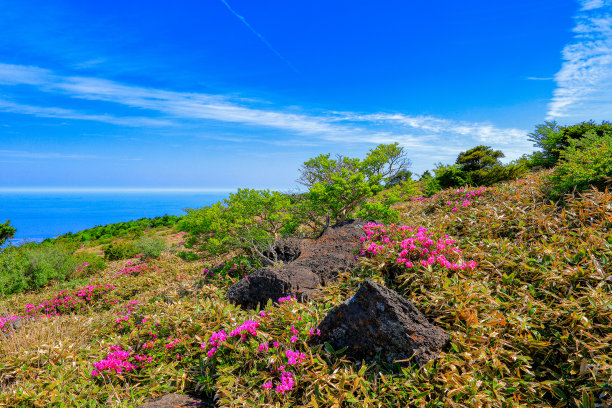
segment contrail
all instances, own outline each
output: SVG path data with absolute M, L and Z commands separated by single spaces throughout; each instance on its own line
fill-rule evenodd
M 246 25 L 262 42 L 282 60 L 293 70 L 297 73 L 299 72 L 291 63 L 291 62 L 281 55 L 266 39 L 249 24 L 243 16 L 239 14 L 228 4 L 226 0 L 220 0 L 228 9 L 228 10 Z

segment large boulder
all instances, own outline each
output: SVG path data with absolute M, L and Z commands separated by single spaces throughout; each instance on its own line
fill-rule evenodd
M 421 366 L 438 356 L 440 352 L 450 341 L 449 335 L 440 328 L 435 326 L 409 301 L 394 291 L 369 280 L 363 281 L 353 297 L 332 309 L 319 325 L 320 335 L 312 337 L 310 341 L 314 344 L 328 343 L 336 350 L 346 347 L 346 356 L 351 360 L 381 361 L 391 363 L 397 362 L 401 365 L 408 365 L 413 362 Z
M 357 266 L 357 260 L 354 253 L 361 247 L 360 237 L 364 235 L 363 228 L 368 221 L 351 219 L 325 229 L 321 236 L 314 240 L 309 239 L 281 241 L 277 246 L 279 253 L 288 263 L 278 267 L 265 267 L 238 282 L 229 289 L 228 298 L 235 303 L 247 308 L 253 308 L 259 305 L 265 305 L 270 298 L 274 301 L 281 297 L 292 296 L 302 301 L 310 297 L 317 288 L 335 280 L 339 273 L 353 269 Z

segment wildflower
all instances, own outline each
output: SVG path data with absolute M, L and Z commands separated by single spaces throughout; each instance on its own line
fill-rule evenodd
M 309 330 L 309 334 L 310 336 L 314 336 L 315 335 L 320 336 L 321 332 L 320 329 L 317 328 L 316 330 L 312 328 L 310 329 Z
M 279 393 L 283 394 L 287 391 L 289 391 L 293 389 L 294 381 L 292 373 L 288 372 L 283 372 L 281 375 L 281 384 L 279 384 L 276 388 L 276 392 Z

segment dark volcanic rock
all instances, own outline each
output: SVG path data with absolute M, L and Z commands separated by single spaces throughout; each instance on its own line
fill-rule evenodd
M 348 220 L 325 229 L 321 236 L 315 240 L 306 239 L 302 240 L 290 239 L 279 242 L 277 249 L 280 259 L 293 261 L 279 267 L 265 267 L 245 278 L 231 287 L 228 292 L 228 299 L 244 307 L 253 308 L 259 305 L 264 305 L 270 298 L 274 301 L 281 297 L 290 295 L 302 300 L 307 299 L 318 287 L 326 284 L 336 279 L 339 273 L 356 268 L 357 263 L 354 253 L 362 246 L 359 239 L 363 234 L 363 226 L 369 221 L 361 220 Z
M 335 350 L 347 347 L 346 354 L 349 359 L 370 361 L 378 359 L 390 363 L 397 361 L 404 365 L 409 364 L 408 359 L 421 365 L 437 357 L 442 349 L 449 343 L 450 337 L 443 330 L 431 324 L 423 314 L 410 302 L 392 290 L 371 281 L 367 280 L 362 283 L 353 297 L 332 309 L 317 328 L 321 331 L 320 336 L 313 336 L 310 341 L 316 344 L 329 343 Z
M 136 408 L 178 408 L 189 407 L 193 408 L 214 407 L 214 403 L 212 400 L 199 398 L 181 394 L 169 394 L 147 402 Z

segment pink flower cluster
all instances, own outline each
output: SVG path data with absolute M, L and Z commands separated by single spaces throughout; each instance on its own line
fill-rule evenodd
M 36 306 L 31 304 L 26 304 L 26 314 L 30 316 L 35 316 L 39 314 L 49 317 L 70 313 L 77 310 L 85 310 L 85 306 L 100 300 L 116 287 L 112 285 L 108 284 L 106 285 L 97 285 L 89 286 L 71 291 L 65 290 L 57 293 L 55 297 L 51 299 L 43 301 L 40 305 Z M 103 302 L 113 304 L 118 301 L 110 301 L 106 298 Z
M 459 206 L 466 207 L 470 206 L 472 203 L 472 199 L 476 197 L 484 195 L 487 190 L 491 190 L 492 188 L 483 187 L 479 189 L 471 190 L 459 189 L 453 192 L 454 195 L 458 195 L 463 196 L 460 200 L 452 201 L 447 201 L 446 204 L 448 206 L 453 206 L 452 211 L 457 212 Z
M 281 375 L 281 381 L 279 385 L 277 385 L 275 390 L 277 394 L 278 393 L 284 394 L 287 390 L 288 391 L 292 390 L 295 382 L 294 381 L 293 375 L 292 373 L 287 371 L 283 371 Z
M 260 323 L 256 321 L 246 320 L 244 323 L 229 333 L 230 337 L 236 336 L 240 336 L 243 341 L 247 338 L 249 334 L 255 337 L 258 335 L 256 330 Z
M 172 339 L 171 337 L 167 337 L 168 343 L 163 345 L 164 348 L 169 349 L 174 348 L 181 340 L 177 338 Z
M 227 339 L 227 335 L 223 329 L 218 332 L 214 332 L 211 336 L 209 340 L 209 345 L 210 343 L 211 349 L 207 353 L 207 357 L 212 357 L 221 344 Z M 207 348 L 206 342 L 200 345 L 203 350 Z
M 300 363 L 306 358 L 306 354 L 297 351 L 287 350 L 285 352 L 287 359 L 288 359 L 287 364 L 292 365 L 296 365 Z
M 286 370 L 286 365 L 282 365 L 277 369 L 281 374 L 280 379 L 280 383 L 276 387 L 275 392 L 283 394 L 287 391 L 292 390 L 295 383 L 294 374 Z M 285 354 L 287 358 L 287 365 L 296 366 L 301 363 L 305 360 L 306 356 L 305 354 L 297 351 L 287 350 L 286 349 Z M 268 381 L 262 385 L 262 388 L 267 389 L 273 388 L 273 384 L 272 381 Z
M 20 318 L 19 316 L 9 315 L 8 315 L 4 317 L 0 317 L 0 331 L 4 332 L 8 331 L 10 326 L 7 324 Z
M 106 358 L 94 363 L 95 368 L 91 373 L 92 376 L 97 376 L 101 373 L 120 374 L 124 371 L 133 371 L 136 367 L 131 363 L 128 360 L 131 356 L 130 352 L 122 350 L 120 346 L 110 346 L 111 351 Z
M 116 275 L 113 277 L 125 276 L 123 275 L 132 276 L 138 276 L 155 271 L 159 268 L 156 266 L 150 266 L 146 264 L 141 264 L 133 266 L 131 262 L 127 262 L 126 265 L 129 265 L 124 268 Z
M 295 298 L 290 297 L 292 296 L 288 296 L 286 297 L 282 297 L 278 299 L 279 304 L 280 303 L 289 302 L 295 300 Z
M 451 239 L 448 235 L 435 239 L 426 228 L 419 227 L 416 231 L 411 226 L 397 226 L 393 224 L 388 227 L 382 224 L 368 223 L 363 228 L 367 236 L 363 237 L 364 247 L 359 254 L 371 258 L 375 258 L 385 251 L 394 259 L 394 263 L 402 265 L 408 268 L 420 265 L 426 267 L 437 264 L 442 267 L 452 270 L 476 269 L 477 263 L 473 261 L 465 263 L 454 259 L 460 256 L 461 250 L 455 246 L 457 240 Z
M 439 198 L 438 197 L 437 195 L 434 195 L 430 197 L 422 197 L 424 196 L 418 197 L 410 197 L 409 199 L 413 201 L 427 202 L 428 201 L 435 199 Z
M 311 328 L 310 330 L 309 328 L 309 335 L 312 336 L 320 336 L 321 334 L 321 332 L 319 328 L 315 329 Z

